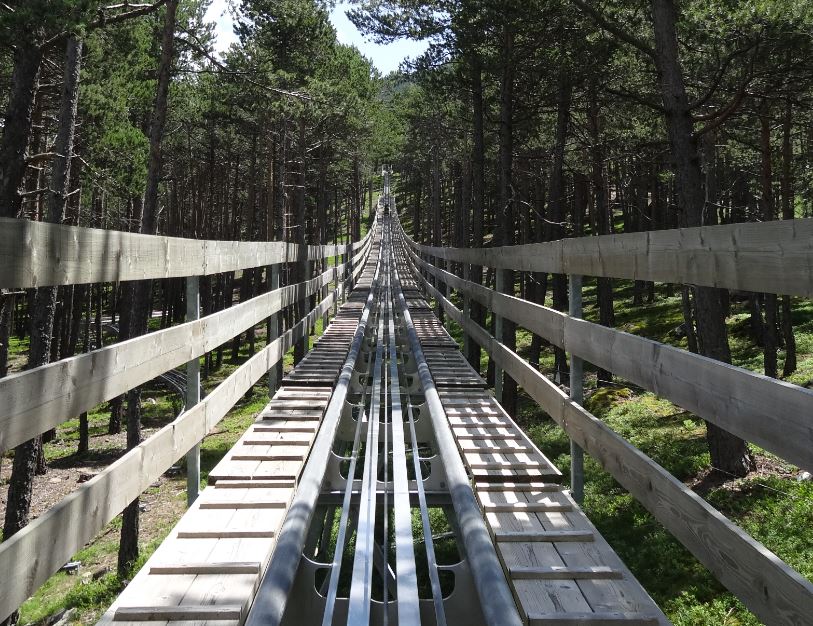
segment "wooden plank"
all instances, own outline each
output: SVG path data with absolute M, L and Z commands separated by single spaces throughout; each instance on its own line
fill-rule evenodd
M 531 397 L 591 456 L 640 502 L 731 591 L 741 599 L 746 606 L 765 622 L 803 626 L 813 612 L 813 585 L 760 543 L 755 540 L 652 460 L 615 433 L 601 421 L 573 402 L 553 383 L 517 355 L 498 342 L 481 327 L 462 317 L 462 313 L 424 279 L 425 288 L 436 297 L 450 317 L 460 324 Z
M 306 457 L 306 453 L 287 453 L 282 452 L 266 454 L 258 453 L 254 454 L 250 453 L 240 453 L 232 454 L 229 458 L 233 461 L 302 461 Z
M 593 542 L 595 534 L 591 531 L 571 530 L 541 531 L 514 531 L 495 529 L 494 532 L 495 539 L 499 542 Z
M 168 564 L 164 565 L 151 565 L 148 572 L 152 575 L 173 575 L 177 574 L 186 575 L 209 574 L 258 574 L 260 571 L 260 562 L 204 562 L 202 563 Z
M 562 512 L 571 511 L 573 507 L 569 504 L 549 502 L 491 502 L 482 504 L 483 509 L 488 512 Z
M 308 424 L 287 423 L 276 425 L 263 425 L 262 423 L 258 423 L 253 427 L 252 432 L 257 433 L 314 433 L 318 428 L 318 423 Z
M 510 566 L 508 574 L 511 579 L 542 579 L 546 580 L 555 579 L 619 579 L 623 577 L 622 572 L 606 566 L 594 566 L 574 567 L 554 565 L 546 566 Z
M 219 606 L 209 605 L 182 605 L 180 606 L 162 606 L 150 607 L 146 606 L 120 607 L 116 610 L 113 619 L 117 621 L 206 621 L 241 620 L 243 607 L 224 605 Z
M 558 613 L 550 614 L 532 613 L 527 616 L 528 626 L 580 626 L 584 624 L 591 626 L 617 626 L 621 624 L 625 626 L 654 626 L 662 622 L 658 616 L 637 613 L 621 612 L 583 612 L 581 613 Z
M 311 444 L 312 439 L 292 439 L 284 438 L 275 439 L 265 438 L 261 439 L 257 438 L 258 439 L 246 439 L 241 442 L 242 445 L 251 446 L 268 446 L 277 443 L 282 443 L 293 446 L 307 446 Z
M 555 470 L 547 463 L 539 461 L 503 461 L 495 460 L 493 461 L 466 461 L 466 464 L 472 469 L 494 469 L 517 470 L 523 469 L 540 471 L 544 473 L 550 472 L 555 474 Z
M 298 245 L 282 242 L 257 242 L 198 240 L 79 227 L 0 217 L 0 287 L 29 288 L 57 285 L 110 282 L 206 275 L 288 262 L 299 257 Z M 350 246 L 307 246 L 309 261 L 343 254 Z M 359 242 L 360 247 L 368 245 L 371 240 L 369 235 Z
M 532 491 L 559 492 L 562 488 L 561 484 L 542 482 L 526 482 L 522 483 L 512 482 L 505 482 L 501 483 L 475 483 L 476 491 L 489 492 L 519 492 Z
M 288 479 L 262 480 L 238 480 L 220 479 L 214 486 L 219 489 L 263 489 L 271 487 L 295 487 L 296 483 L 294 480 Z
M 245 528 L 239 529 L 214 529 L 182 530 L 177 532 L 177 538 L 213 538 L 217 539 L 236 538 L 271 538 L 275 537 L 275 531 L 268 529 L 249 529 Z
M 683 283 L 731 289 L 813 297 L 813 219 L 798 219 L 756 223 L 746 223 L 565 239 L 560 241 L 491 248 L 443 248 L 417 245 L 407 237 L 407 241 L 416 250 L 445 260 L 498 268 L 549 273 L 601 276 L 660 282 Z
M 218 501 L 200 502 L 200 509 L 285 509 L 288 504 L 288 500 L 282 501 L 258 501 L 253 500 L 249 501 Z

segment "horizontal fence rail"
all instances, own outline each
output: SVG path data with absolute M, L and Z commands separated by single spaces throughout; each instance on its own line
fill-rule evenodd
M 328 258 L 356 251 L 364 246 L 371 234 L 356 243 L 342 245 L 308 245 L 300 258 L 299 245 L 283 242 L 259 242 L 200 240 L 70 226 L 10 218 L 0 218 L 0 288 L 29 288 L 60 285 L 95 283 L 208 275 L 284 263 Z
M 456 323 L 494 359 L 495 363 L 509 375 L 559 424 L 572 440 L 586 451 L 648 510 L 704 565 L 757 616 L 768 624 L 801 626 L 808 623 L 813 611 L 813 585 L 773 553 L 732 522 L 653 460 L 632 445 L 577 403 L 544 375 L 464 314 L 423 276 L 408 255 L 414 273 L 421 280 L 427 291 Z M 476 262 L 486 264 L 481 257 Z
M 813 218 L 755 223 L 746 223 L 564 239 L 559 241 L 489 248 L 450 248 L 419 245 L 404 235 L 421 252 L 447 261 L 486 266 L 500 269 L 619 278 L 707 286 L 749 291 L 813 297 Z
M 14 220 L 0 220 L 0 262 L 9 265 L 14 254 L 7 224 L 20 233 L 34 232 L 20 253 L 24 258 L 11 268 L 0 266 L 0 285 L 20 287 L 188 276 L 356 253 L 347 263 L 332 267 L 308 281 L 282 287 L 206 317 L 0 379 L 0 451 L 8 449 L 72 417 L 211 350 L 258 323 L 334 283 L 331 292 L 294 325 L 245 362 L 197 404 L 188 409 L 0 545 L 0 572 L 13 573 L 0 584 L 0 620 L 11 614 L 111 520 L 200 441 L 264 375 L 277 365 L 291 347 L 308 335 L 308 329 L 334 305 L 363 270 L 372 245 L 375 222 L 365 238 L 347 246 L 308 246 L 308 257 L 296 258 L 299 247 L 271 242 L 243 247 L 242 242 L 205 242 L 119 233 L 110 236 L 118 242 L 118 256 L 95 255 L 96 268 L 84 263 L 67 262 L 57 271 L 42 270 L 50 263 L 59 263 L 60 254 L 78 255 L 85 242 L 80 238 L 93 229 L 82 229 Z M 41 249 L 56 232 L 75 241 L 54 243 L 47 250 Z M 163 271 L 159 263 L 177 260 L 184 265 Z M 215 259 L 218 244 L 226 244 L 222 263 Z M 185 258 L 200 243 L 203 256 Z M 291 259 L 279 254 L 279 250 L 295 253 Z M 144 262 L 149 269 L 142 271 L 135 266 Z M 158 256 L 144 256 L 145 248 Z M 94 237 L 109 231 L 92 231 Z
M 0 451 L 7 450 L 139 385 L 212 350 L 273 314 L 319 291 L 345 269 L 345 264 L 331 268 L 312 280 L 279 288 L 200 319 L 157 331 L 35 368 L 0 378 L 0 397 L 4 398 L 0 410 Z
M 413 250 L 407 249 L 414 263 L 445 284 L 484 305 L 490 310 L 585 360 L 648 390 L 726 430 L 756 444 L 802 468 L 813 470 L 813 391 L 655 341 L 573 317 L 545 306 L 502 293 L 460 278 L 419 258 Z

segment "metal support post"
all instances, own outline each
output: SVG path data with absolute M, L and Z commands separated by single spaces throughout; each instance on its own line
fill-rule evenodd
M 571 489 L 574 499 L 580 504 L 584 498 L 584 457 L 583 450 L 571 440 L 570 444 L 571 458 Z M 570 397 L 575 403 L 583 404 L 583 363 L 582 359 L 570 353 Z M 576 318 L 582 318 L 582 275 L 569 275 L 569 316 Z
M 186 453 L 187 479 L 187 502 L 190 507 L 198 497 L 200 486 L 200 442 Z M 196 358 L 188 362 L 186 366 L 187 380 L 185 406 L 187 411 L 200 402 L 200 360 Z M 200 319 L 200 312 L 199 279 L 196 275 L 186 278 L 186 318 L 187 322 Z
M 311 324 L 305 324 L 305 335 L 303 339 L 304 346 L 303 355 L 304 356 L 308 354 L 310 350 L 310 336 L 315 333 L 316 320 L 314 319 Z M 314 262 L 310 261 L 305 261 L 305 281 L 309 281 L 313 278 L 314 268 Z M 304 305 L 300 310 L 309 311 L 310 309 L 310 296 L 305 296 L 303 301 Z
M 334 257 L 333 275 L 334 291 L 333 315 L 334 319 L 338 314 L 340 293 L 341 293 L 339 278 L 337 267 L 340 264 L 341 258 L 339 255 Z
M 346 253 L 347 273 L 347 287 L 346 287 L 344 300 L 347 301 L 348 293 L 353 290 L 354 286 L 353 281 L 353 273 L 354 269 L 352 261 L 353 255 L 352 249 Z
M 503 371 L 501 367 L 495 363 L 494 368 L 494 382 L 495 398 L 498 403 L 502 403 L 503 389 Z M 492 313 L 494 317 L 494 335 L 499 343 L 503 341 L 503 321 L 502 317 Z M 505 287 L 504 272 L 500 269 L 495 269 L 496 289 L 497 292 L 503 293 Z
M 273 397 L 277 389 L 279 382 L 279 371 L 278 364 L 274 364 L 268 371 L 268 391 L 269 397 Z M 279 337 L 279 313 L 275 313 L 270 316 L 269 321 L 270 334 L 267 339 L 269 344 Z M 280 288 L 280 264 L 275 264 L 270 266 L 269 286 L 272 291 Z

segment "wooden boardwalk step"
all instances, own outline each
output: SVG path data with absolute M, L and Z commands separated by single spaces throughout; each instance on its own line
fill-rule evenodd
M 467 463 L 471 469 L 517 470 L 541 470 L 543 473 L 547 471 L 551 473 L 556 473 L 554 469 L 547 463 L 536 461 L 472 461 Z
M 284 487 L 291 488 L 296 487 L 296 481 L 292 479 L 275 479 L 271 480 L 265 479 L 249 480 L 221 479 L 213 486 L 218 489 L 241 489 L 246 488 L 255 489 Z
M 303 433 L 314 433 L 318 428 L 317 424 L 310 425 L 304 424 L 291 424 L 267 425 L 260 424 L 254 426 L 252 430 L 253 433 L 284 433 L 288 432 Z M 273 419 L 271 418 L 262 418 L 265 419 Z
M 537 530 L 525 531 L 515 531 L 495 529 L 494 534 L 497 542 L 593 542 L 595 537 L 592 531 L 571 530 L 559 530 L 541 531 Z
M 268 461 L 272 462 L 277 461 L 296 461 L 303 460 L 307 454 L 290 452 L 288 453 L 262 454 L 239 453 L 233 454 L 230 458 L 234 461 Z
M 113 621 L 206 621 L 241 620 L 244 607 L 235 605 L 177 605 L 175 606 L 165 606 L 149 607 L 145 606 L 133 607 L 120 607 L 114 612 Z
M 235 538 L 271 538 L 275 537 L 275 531 L 267 529 L 253 529 L 244 528 L 240 529 L 228 529 L 216 530 L 208 529 L 178 531 L 177 538 L 190 539 L 207 538 L 212 539 Z
M 267 438 L 265 439 L 246 439 L 242 441 L 242 445 L 253 446 L 262 446 L 283 445 L 295 447 L 301 446 L 302 447 L 310 446 L 312 439 L 273 439 Z
M 579 626 L 583 625 L 594 626 L 616 626 L 620 624 L 627 626 L 654 626 L 661 623 L 660 619 L 656 616 L 650 616 L 645 614 L 625 612 L 599 612 L 591 613 L 585 612 L 583 613 L 562 613 L 540 614 L 530 613 L 527 618 L 528 626 Z
M 491 502 L 482 504 L 484 511 L 489 512 L 569 512 L 573 510 L 572 504 L 567 503 L 545 502 Z
M 160 565 L 152 565 L 149 569 L 149 573 L 153 575 L 174 575 L 178 574 L 182 575 L 187 574 L 191 575 L 206 574 L 259 574 L 261 565 L 259 562 L 203 562 L 199 563 L 176 564 Z
M 200 509 L 215 509 L 213 510 L 228 509 L 283 509 L 287 507 L 289 501 L 218 501 L 200 502 Z
M 575 567 L 555 565 L 546 566 L 509 566 L 509 577 L 515 580 L 525 580 L 542 579 L 549 580 L 578 579 L 620 579 L 624 577 L 622 572 L 607 566 L 587 566 Z
M 476 491 L 485 492 L 532 492 L 536 491 L 545 492 L 555 492 L 561 490 L 562 486 L 558 483 L 540 482 L 513 482 L 508 481 L 504 482 L 487 482 L 475 483 Z
M 463 453 L 474 452 L 493 454 L 532 453 L 536 452 L 533 448 L 526 446 L 508 446 L 502 445 L 500 446 L 466 447 L 462 447 Z

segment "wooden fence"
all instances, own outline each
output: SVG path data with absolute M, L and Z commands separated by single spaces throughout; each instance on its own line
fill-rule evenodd
M 0 546 L 0 619 L 9 615 L 123 509 L 206 436 L 252 386 L 284 357 L 289 348 L 308 334 L 310 327 L 338 301 L 361 272 L 372 245 L 374 226 L 362 241 L 340 246 L 299 246 L 276 242 L 203 241 L 115 232 L 0 218 L 0 289 L 177 277 L 189 277 L 297 262 L 342 257 L 343 261 L 305 282 L 284 286 L 208 316 L 0 379 L 0 451 L 6 450 L 213 349 L 287 307 L 334 286 L 307 315 L 249 359 L 204 398 L 105 469 Z
M 581 275 L 686 283 L 735 289 L 807 296 L 813 294 L 813 219 L 759 224 L 746 224 L 574 239 L 548 243 L 481 249 L 441 248 L 419 245 L 403 234 L 410 262 L 429 292 L 456 323 L 562 427 L 571 439 L 589 453 L 754 613 L 768 624 L 807 624 L 813 612 L 813 585 L 652 460 L 597 419 L 536 369 L 457 308 L 436 285 L 442 284 L 461 293 L 465 303 L 473 300 L 569 352 L 614 373 L 803 468 L 813 469 L 813 391 L 646 339 L 586 321 L 465 280 L 439 267 L 439 260 L 462 264 L 466 276 L 470 265 L 535 272 L 568 273 L 580 283 Z

